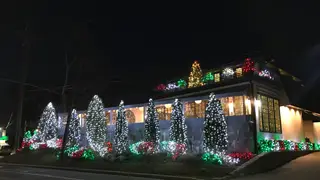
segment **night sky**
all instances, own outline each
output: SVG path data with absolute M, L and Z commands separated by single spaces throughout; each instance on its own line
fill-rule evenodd
M 68 90 L 69 95 L 73 95 L 74 103 L 80 109 L 84 109 L 92 96 L 98 93 L 103 99 L 105 106 L 117 105 L 122 98 L 127 103 L 137 103 L 146 102 L 156 84 L 178 77 L 188 75 L 193 61 L 198 59 L 203 69 L 218 67 L 223 64 L 241 60 L 248 56 L 259 56 L 276 59 L 275 64 L 302 79 L 307 90 L 301 103 L 308 109 L 320 111 L 317 101 L 319 97 L 320 78 L 313 78 L 320 74 L 317 70 L 320 66 L 320 37 L 319 16 L 315 13 L 319 10 L 310 5 L 292 4 L 275 5 L 270 2 L 260 3 L 247 3 L 229 4 L 193 5 L 180 4 L 176 6 L 170 4 L 170 9 L 153 5 L 149 7 L 140 6 L 136 8 L 128 4 L 124 7 L 116 7 L 106 4 L 91 3 L 87 4 L 71 3 L 58 4 L 55 0 L 51 3 L 33 4 L 11 4 L 7 6 L 2 6 L 2 11 L 6 15 L 1 17 L 0 38 L 0 78 L 20 81 L 23 61 L 26 57 L 22 47 L 22 42 L 26 37 L 31 45 L 29 53 L 29 68 L 27 82 L 56 92 L 55 93 L 37 89 L 28 86 L 25 99 L 24 119 L 31 121 L 36 121 L 42 110 L 49 101 L 59 106 L 61 89 L 65 76 L 65 63 L 66 53 L 70 62 L 74 60 L 70 70 L 69 84 L 73 88 Z M 5 124 L 11 113 L 16 112 L 18 91 L 18 84 L 1 80 L 0 123 Z M 28 34 L 24 30 L 27 23 L 29 28 Z

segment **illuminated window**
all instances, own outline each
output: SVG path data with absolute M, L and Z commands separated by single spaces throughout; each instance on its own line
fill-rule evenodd
M 243 96 L 235 96 L 234 99 L 234 103 L 233 101 L 234 107 L 234 115 L 237 116 L 244 115 L 244 107 Z
M 281 129 L 281 125 L 280 112 L 280 108 L 279 101 L 275 99 L 274 101 L 274 105 L 275 119 L 276 133 L 280 133 L 282 132 Z
M 242 77 L 243 73 L 242 72 L 242 68 L 236 68 L 236 77 Z
M 256 99 L 261 100 L 261 106 L 259 109 L 259 128 L 261 132 L 281 133 L 281 123 L 279 105 L 279 101 L 275 99 L 261 95 L 258 95 Z
M 115 125 L 116 122 L 117 116 L 117 110 L 112 110 L 112 121 Z
M 184 104 L 185 116 L 187 118 L 204 118 L 205 116 L 205 111 L 206 105 L 208 101 L 206 100 L 202 100 L 200 101 L 185 102 Z
M 112 114 L 108 111 L 105 112 L 106 120 L 106 124 L 109 125 L 111 124 L 110 119 L 110 114 Z
M 222 108 L 225 116 L 229 116 L 229 104 L 228 106 L 229 101 L 228 97 L 224 97 L 219 99 L 221 102 Z
M 245 114 L 247 115 L 251 115 L 251 107 L 252 109 L 251 105 L 251 101 L 249 97 L 248 96 L 244 96 L 245 108 Z
M 220 82 L 220 73 L 216 73 L 215 75 L 214 73 L 214 81 L 216 82 Z
M 161 120 L 170 120 L 171 116 L 172 109 L 171 104 L 166 104 L 168 105 L 158 105 L 156 106 L 156 110 L 158 115 L 158 119 Z

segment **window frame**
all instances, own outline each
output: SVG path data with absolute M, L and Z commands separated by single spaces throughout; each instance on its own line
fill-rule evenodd
M 262 105 L 258 108 L 259 112 L 258 111 L 259 119 L 258 117 L 259 123 L 259 130 L 260 132 L 273 133 L 282 134 L 282 123 L 280 111 L 280 101 L 278 98 L 275 98 L 262 93 L 257 93 L 257 100 L 260 100 L 261 104 Z M 263 114 L 263 107 L 262 96 L 266 97 L 267 105 L 268 123 L 268 129 L 270 130 L 265 130 L 264 125 L 265 118 Z M 271 119 L 269 118 L 270 116 L 270 112 L 269 99 L 272 99 L 273 115 L 274 130 L 271 130 L 271 122 L 270 124 Z M 277 122 L 276 116 L 278 116 L 280 121 L 280 130 L 278 133 L 277 130 L 276 122 Z M 277 112 L 276 110 L 275 103 L 275 99 L 278 103 L 278 107 L 279 109 Z M 262 128 L 260 124 L 260 122 L 262 124 Z

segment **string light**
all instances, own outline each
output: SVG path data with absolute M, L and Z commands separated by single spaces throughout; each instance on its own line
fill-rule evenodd
M 222 74 L 223 78 L 228 79 L 233 77 L 235 73 L 233 69 L 229 68 L 225 68 L 222 72 Z
M 168 84 L 167 85 L 165 89 L 168 91 L 172 90 L 177 89 L 180 87 L 178 86 L 174 83 L 170 83 Z
M 79 116 L 78 116 L 76 111 L 77 110 L 73 109 L 71 115 L 70 123 L 69 128 L 70 126 L 67 141 L 67 146 L 72 146 L 79 145 L 80 143 L 80 139 L 81 133 Z
M 46 106 L 46 107 L 43 112 L 38 125 L 39 132 L 38 133 L 40 134 L 38 134 L 41 141 L 41 142 L 45 142 L 51 139 L 56 138 L 57 138 L 58 134 L 58 122 L 57 117 L 55 112 L 55 108 L 53 106 L 51 102 Z
M 274 79 L 271 75 L 270 71 L 269 71 L 266 69 L 265 69 L 259 72 L 259 74 L 260 77 L 269 78 L 267 79 L 273 80 Z
M 127 151 L 128 145 L 128 122 L 126 118 L 124 106 L 124 102 L 122 100 L 119 105 L 119 109 L 118 109 L 116 125 L 115 134 L 115 150 L 117 154 L 122 154 Z
M 223 112 L 222 108 L 221 103 L 215 96 L 212 92 L 209 97 L 209 99 L 205 112 L 204 127 L 203 132 L 204 136 L 203 141 L 203 148 L 204 152 L 214 152 L 214 154 L 220 153 L 224 154 L 226 152 L 227 148 L 228 140 L 227 129 L 227 125 Z
M 152 142 L 156 147 L 159 145 L 160 141 L 160 134 L 159 121 L 157 117 L 157 113 L 155 107 L 155 105 L 152 99 L 149 99 L 149 100 L 146 117 L 145 122 L 145 141 L 148 142 Z
M 187 82 L 185 80 L 181 79 L 177 81 L 178 86 L 181 88 L 185 88 L 187 86 Z
M 100 154 L 100 156 L 103 156 L 105 152 L 104 149 L 104 145 L 106 138 L 105 117 L 104 107 L 101 99 L 96 95 L 95 95 L 89 104 L 87 112 L 87 118 L 86 122 L 87 132 L 87 137 L 89 144 L 89 145 L 92 149 Z
M 251 58 L 246 58 L 242 69 L 243 69 L 243 72 L 246 73 L 255 71 L 254 64 L 254 63 Z
M 173 141 L 179 144 L 187 144 L 187 127 L 185 123 L 185 119 L 183 111 L 183 106 L 181 102 L 177 99 L 176 98 L 172 106 L 171 120 L 170 133 L 170 141 Z
M 188 87 L 190 88 L 202 86 L 203 85 L 202 80 L 202 71 L 200 67 L 200 65 L 196 60 L 192 65 L 191 71 L 189 77 Z

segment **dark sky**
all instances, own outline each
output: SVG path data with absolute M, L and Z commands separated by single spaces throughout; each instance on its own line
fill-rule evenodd
M 197 59 L 203 68 L 219 67 L 219 65 L 241 59 L 249 55 L 269 57 L 275 58 L 277 65 L 304 80 L 306 85 L 318 73 L 320 50 L 317 46 L 320 41 L 320 33 L 318 9 L 314 6 L 301 3 L 293 4 L 273 4 L 269 1 L 262 3 L 243 1 L 233 4 L 182 4 L 162 6 L 158 5 L 126 5 L 122 7 L 115 7 L 109 4 L 88 3 L 59 3 L 53 0 L 52 3 L 32 4 L 11 4 L 2 8 L 5 15 L 1 17 L 0 38 L 0 78 L 6 78 L 16 80 L 21 79 L 21 62 L 26 57 L 21 46 L 24 37 L 28 38 L 31 45 L 29 53 L 29 72 L 27 82 L 42 87 L 51 89 L 63 86 L 65 73 L 65 55 L 67 51 L 69 61 L 76 60 L 71 68 L 69 83 L 77 95 L 75 102 L 81 107 L 89 101 L 90 97 L 97 93 L 102 97 L 106 106 L 117 104 L 122 98 L 126 103 L 137 102 L 146 102 L 149 92 L 159 83 L 175 77 L 188 75 L 192 62 Z M 4 81 L 0 81 L 1 99 L 1 122 L 5 122 L 9 115 L 16 110 L 17 90 L 17 85 Z M 26 114 L 33 112 L 37 114 L 51 99 L 54 103 L 59 104 L 59 95 L 45 91 L 30 91 L 35 88 L 28 87 L 26 99 Z M 309 97 L 304 98 L 308 108 L 317 109 L 316 100 L 312 95 L 317 93 L 316 85 L 310 89 Z M 25 36 L 23 34 L 26 22 L 29 26 L 29 34 Z M 57 88 L 57 92 L 61 93 L 61 89 Z M 30 115 L 24 118 L 34 117 Z

